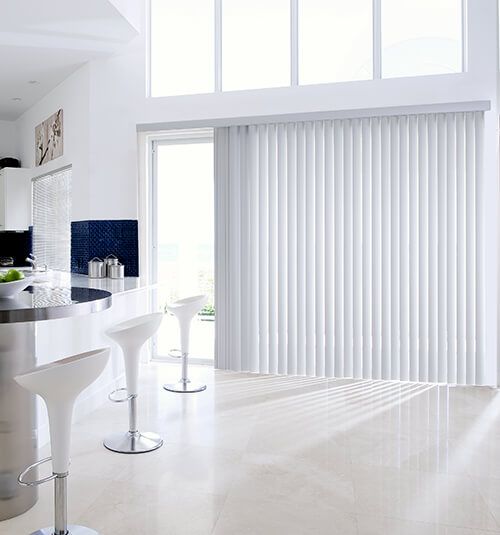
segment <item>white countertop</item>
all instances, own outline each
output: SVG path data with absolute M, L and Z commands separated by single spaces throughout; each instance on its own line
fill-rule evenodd
M 122 279 L 111 279 L 107 278 L 97 279 L 90 278 L 84 275 L 50 270 L 47 274 L 43 272 L 34 274 L 34 281 L 35 285 L 42 285 L 54 288 L 68 288 L 72 287 L 89 288 L 105 290 L 113 294 L 120 294 L 154 288 L 159 285 L 153 284 L 149 284 L 139 277 L 126 277 Z M 22 270 L 29 276 L 24 266 Z
M 90 278 L 85 275 L 64 273 L 58 275 L 66 275 L 68 281 L 68 285 L 75 287 L 92 288 L 106 290 L 113 294 L 117 294 L 141 290 L 154 287 L 155 285 L 147 284 L 141 277 L 126 277 L 122 279 L 112 279 L 106 278 L 98 279 Z

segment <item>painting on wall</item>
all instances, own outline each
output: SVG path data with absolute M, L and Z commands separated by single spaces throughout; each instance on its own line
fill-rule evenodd
M 63 155 L 63 110 L 60 109 L 44 121 L 35 128 L 35 165 L 39 166 L 57 158 Z

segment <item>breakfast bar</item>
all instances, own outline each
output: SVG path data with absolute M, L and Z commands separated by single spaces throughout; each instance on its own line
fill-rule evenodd
M 112 301 L 112 293 L 101 289 L 76 287 L 71 286 L 51 287 L 44 285 L 32 285 L 12 298 L 0 299 L 0 521 L 19 515 L 33 506 L 37 499 L 37 487 L 20 487 L 17 482 L 18 473 L 37 460 L 38 436 L 36 403 L 33 395 L 22 389 L 14 382 L 13 377 L 34 367 L 37 363 L 36 339 L 38 322 L 89 315 L 103 311 L 111 307 Z

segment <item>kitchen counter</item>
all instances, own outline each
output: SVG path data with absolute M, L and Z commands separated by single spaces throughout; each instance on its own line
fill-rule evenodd
M 85 275 L 70 273 L 53 271 L 45 275 L 42 274 L 43 279 L 39 279 L 47 281 L 40 284 L 55 288 L 70 288 L 72 287 L 87 288 L 107 291 L 113 294 L 119 294 L 141 290 L 154 287 L 154 285 L 148 285 L 141 277 L 126 277 L 122 279 L 112 279 L 106 278 L 98 279 L 90 278 Z
M 0 299 L 0 495 L 0 520 L 4 520 L 25 512 L 35 504 L 38 496 L 37 487 L 20 487 L 17 482 L 18 474 L 37 460 L 37 449 L 38 433 L 35 395 L 16 384 L 14 377 L 34 368 L 37 364 L 38 324 L 55 323 L 45 320 L 57 320 L 56 323 L 75 318 L 85 318 L 98 312 L 102 314 L 112 306 L 112 297 L 110 293 L 99 289 L 56 286 L 51 286 L 52 282 L 30 286 L 15 297 Z

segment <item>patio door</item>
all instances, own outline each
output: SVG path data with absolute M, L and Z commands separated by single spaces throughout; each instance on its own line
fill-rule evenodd
M 157 295 L 161 305 L 192 295 L 208 294 L 208 303 L 192 323 L 190 350 L 192 361 L 209 364 L 213 362 L 214 356 L 215 315 L 214 306 L 214 162 L 213 131 L 209 129 L 169 134 L 153 141 L 151 145 L 152 155 L 151 221 L 152 237 L 152 278 L 161 285 Z M 167 314 L 153 346 L 153 358 L 167 358 L 170 350 L 179 347 L 179 332 L 177 322 L 173 316 Z

